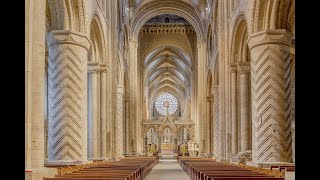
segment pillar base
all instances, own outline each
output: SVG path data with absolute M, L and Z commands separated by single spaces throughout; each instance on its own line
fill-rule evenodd
M 53 176 L 57 174 L 57 168 L 42 168 L 44 169 L 25 170 L 26 171 L 25 174 L 25 180 L 36 180 L 43 179 L 43 177 L 55 177 Z
M 115 161 L 119 161 L 123 158 L 125 157 L 121 156 L 119 157 L 115 157 L 114 159 Z
M 295 180 L 295 172 L 285 172 L 285 180 Z
M 240 163 L 240 160 L 238 159 L 238 155 L 232 155 L 230 161 L 230 162 L 235 163 Z
M 255 166 L 255 167 L 264 168 L 269 168 L 273 165 L 295 165 L 294 163 L 282 162 L 254 162 L 250 161 L 252 162 L 247 162 L 246 165 Z
M 106 161 L 108 159 L 106 158 L 94 158 L 90 160 L 94 162 L 97 161 Z

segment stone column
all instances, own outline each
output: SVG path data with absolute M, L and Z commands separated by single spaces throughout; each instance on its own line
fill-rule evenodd
M 187 142 L 187 128 L 184 128 L 183 131 L 183 142 Z
M 252 110 L 253 120 L 254 126 L 253 130 L 255 135 L 253 152 L 253 162 L 258 163 L 267 164 L 277 162 L 291 162 L 291 150 L 290 113 L 290 99 L 288 96 L 290 95 L 288 87 L 290 86 L 289 67 L 289 56 L 290 50 L 289 46 L 291 41 L 292 35 L 285 30 L 276 29 L 278 30 L 267 30 L 254 34 L 249 38 L 248 43 L 252 60 L 251 59 Z
M 100 109 L 101 117 L 101 124 L 100 128 L 101 136 L 101 158 L 104 159 L 106 158 L 107 148 L 108 145 L 106 144 L 107 142 L 107 92 L 107 65 L 105 64 L 100 64 L 101 82 L 101 101 L 100 99 L 101 105 L 101 111 Z
M 90 160 L 93 160 L 98 158 L 98 141 L 97 143 L 98 137 L 98 125 L 97 127 L 98 121 L 98 110 L 97 112 L 98 105 L 97 100 L 98 96 L 98 92 L 97 88 L 98 80 L 99 66 L 98 62 L 88 62 L 88 75 L 89 79 L 88 86 L 88 101 L 89 99 L 88 108 L 88 114 L 89 112 L 88 119 L 88 144 L 89 146 L 88 151 L 89 149 L 88 155 Z
M 132 139 L 130 135 L 130 130 L 131 132 L 130 127 L 131 127 L 130 124 L 130 99 L 131 98 L 127 97 L 126 106 L 126 126 L 127 124 L 126 129 L 126 137 L 127 143 L 126 141 L 127 147 L 127 154 L 131 154 L 133 146 L 132 148 L 131 138 Z
M 118 86 L 117 89 L 117 96 L 116 107 L 116 111 L 115 130 L 115 150 L 116 158 L 120 158 L 123 157 L 123 100 L 124 88 L 120 86 Z
M 125 99 L 125 118 L 124 116 L 125 120 L 125 152 L 126 154 L 130 154 L 129 145 L 130 147 L 130 140 L 129 131 L 130 133 L 129 126 L 129 97 L 126 96 L 124 99 Z
M 236 155 L 238 152 L 238 132 L 237 107 L 237 70 L 236 65 L 232 64 L 229 68 L 230 69 L 231 77 L 231 124 L 231 151 L 232 155 Z
M 291 45 L 292 46 L 290 49 L 290 61 L 291 61 L 290 75 L 291 83 L 290 81 L 291 87 L 290 86 L 291 91 L 291 123 L 292 141 L 292 160 L 294 164 L 295 162 L 295 50 L 294 45 L 295 47 L 295 41 L 293 41 Z
M 41 0 L 26 0 L 25 3 L 25 169 L 35 172 L 43 169 L 44 165 L 44 102 L 43 98 L 44 94 L 45 60 L 45 14 L 46 2 Z
M 205 136 L 207 146 L 206 147 L 206 152 L 207 154 L 211 154 L 212 152 L 211 148 L 212 146 L 212 139 L 211 135 L 213 130 L 211 126 L 213 120 L 211 110 L 212 112 L 211 105 L 213 100 L 211 99 L 213 99 L 212 95 L 210 95 L 206 97 L 207 103 L 207 107 L 206 105 L 207 111 L 206 109 L 207 115 L 205 128 L 206 132 L 206 138 Z
M 238 67 L 238 71 L 240 75 L 240 130 L 240 151 L 243 152 L 247 150 L 251 150 L 251 143 L 250 139 L 251 133 L 249 127 L 250 129 L 249 104 L 249 84 L 250 62 L 239 62 Z
M 49 161 L 68 162 L 78 160 L 87 161 L 87 72 L 88 50 L 90 46 L 90 41 L 85 35 L 67 30 L 60 30 L 58 31 L 51 31 L 48 35 L 48 39 L 49 57 L 48 66 L 49 104 L 49 121 L 48 125 L 49 135 Z
M 219 104 L 219 137 L 219 158 L 220 160 L 224 160 L 226 157 L 227 146 L 226 139 L 227 138 L 226 133 L 226 121 L 223 117 L 225 112 L 223 108 L 224 106 L 223 96 L 224 90 L 223 86 L 220 85 L 219 88 L 219 98 L 218 96 Z M 220 75 L 219 76 L 220 78 Z M 219 80 L 220 82 L 220 79 Z
M 219 93 L 218 95 L 219 87 L 217 86 L 213 86 L 213 109 L 214 107 L 213 114 L 214 118 L 213 123 L 214 129 L 213 133 L 214 131 L 213 138 L 214 136 L 213 145 L 213 154 L 215 158 L 218 158 L 219 156 L 219 98 Z

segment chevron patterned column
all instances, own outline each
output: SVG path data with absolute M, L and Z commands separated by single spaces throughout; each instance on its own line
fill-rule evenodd
M 76 160 L 85 161 L 87 160 L 87 99 L 86 95 L 87 87 L 87 70 L 88 50 L 90 46 L 90 41 L 85 35 L 67 30 L 60 30 L 58 31 L 51 31 L 48 35 L 49 58 L 48 65 L 48 69 L 49 121 L 48 125 L 49 135 L 49 156 L 48 160 L 52 162 L 56 161 L 61 162 L 71 162 Z
M 124 103 L 123 99 L 124 91 L 123 87 L 118 86 L 117 89 L 117 98 L 116 111 L 115 130 L 115 148 L 116 158 L 120 158 L 123 157 L 123 119 L 123 103 Z
M 214 128 L 213 134 L 214 138 L 213 143 L 214 141 L 213 147 L 214 157 L 217 158 L 219 157 L 219 98 L 218 92 L 219 88 L 218 86 L 213 86 L 213 109 L 214 107 L 213 114 L 214 118 L 213 122 Z
M 251 143 L 250 139 L 251 139 L 250 129 L 249 108 L 249 84 L 250 62 L 239 62 L 238 67 L 238 71 L 240 75 L 240 126 L 240 151 L 243 152 L 249 150 L 251 150 Z
M 289 56 L 289 46 L 292 36 L 285 30 L 266 30 L 252 35 L 249 39 L 248 44 L 251 55 L 251 70 L 252 100 L 253 130 L 255 134 L 253 152 L 253 162 L 258 163 L 267 164 L 277 162 L 291 162 L 291 140 L 292 142 L 290 124 L 290 97 Z
M 230 69 L 231 77 L 231 123 L 232 121 L 231 128 L 231 151 L 232 155 L 236 155 L 238 152 L 238 127 L 237 108 L 237 67 L 235 64 L 231 64 L 229 68 Z
M 88 102 L 89 100 L 88 107 L 88 155 L 88 159 L 93 160 L 97 159 L 98 157 L 98 101 L 97 103 L 98 97 L 98 83 L 99 63 L 97 62 L 88 62 L 88 75 L 89 79 L 88 84 Z

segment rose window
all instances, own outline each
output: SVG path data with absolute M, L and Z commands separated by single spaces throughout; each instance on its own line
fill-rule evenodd
M 171 94 L 166 92 L 166 93 L 161 94 L 156 100 L 155 103 L 156 110 L 161 114 L 165 116 L 168 114 L 171 115 L 175 113 L 178 107 L 178 102 L 176 98 L 176 97 Z

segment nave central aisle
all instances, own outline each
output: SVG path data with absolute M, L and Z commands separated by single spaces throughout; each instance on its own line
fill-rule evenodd
M 145 180 L 190 180 L 189 176 L 186 174 L 177 162 L 177 160 L 173 159 L 160 159 L 159 163 L 154 167 L 148 175 Z

